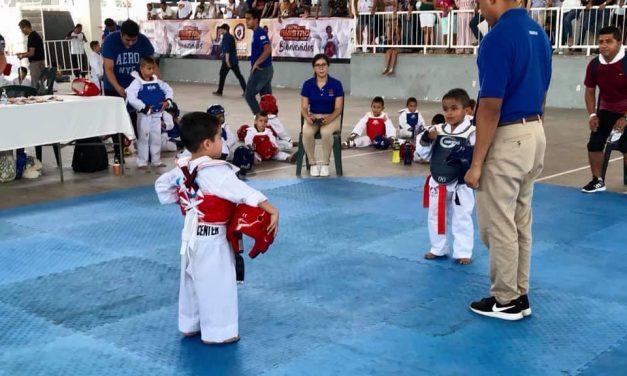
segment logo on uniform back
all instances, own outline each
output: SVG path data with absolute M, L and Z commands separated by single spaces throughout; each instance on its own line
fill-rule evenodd
M 529 34 L 532 35 L 537 36 L 538 34 L 538 32 L 533 30 L 529 30 Z

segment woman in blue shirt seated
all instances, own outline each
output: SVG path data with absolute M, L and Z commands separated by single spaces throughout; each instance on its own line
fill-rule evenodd
M 324 54 L 318 54 L 313 59 L 312 63 L 314 76 L 303 83 L 301 94 L 301 113 L 304 119 L 303 132 L 303 145 L 311 166 L 310 171 L 310 176 L 329 176 L 329 166 L 333 140 L 333 133 L 340 130 L 340 117 L 343 106 L 344 94 L 341 82 L 328 74 L 330 63 L 330 59 Z M 315 135 L 319 131 L 321 136 L 323 153 L 322 160 L 316 163 L 315 154 Z

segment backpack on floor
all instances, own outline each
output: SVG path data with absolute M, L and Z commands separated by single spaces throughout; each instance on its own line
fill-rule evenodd
M 106 149 L 101 140 L 97 137 L 76 140 L 72 162 L 72 167 L 75 172 L 94 172 L 104 170 L 108 168 L 108 158 Z
M 0 183 L 8 182 L 14 180 L 16 177 L 16 165 L 12 150 L 7 151 L 0 151 Z

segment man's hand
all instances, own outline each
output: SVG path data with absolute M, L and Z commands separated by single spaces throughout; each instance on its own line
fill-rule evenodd
M 228 60 L 225 62 L 227 67 L 230 69 L 233 67 L 231 65 L 228 61 Z
M 261 70 L 260 66 L 259 68 L 259 63 L 255 62 L 251 69 L 252 72 L 254 72 L 258 70 Z
M 589 125 L 590 129 L 593 133 L 597 131 L 599 126 L 599 120 L 598 116 L 594 115 L 589 120 Z
M 464 178 L 464 180 L 467 186 L 473 189 L 475 189 L 479 188 L 479 183 L 481 175 L 481 167 L 473 165 L 467 172 Z
M 162 112 L 169 107 L 169 102 L 166 100 L 161 103 L 161 107 L 160 111 Z
M 620 132 L 624 132 L 624 130 L 627 125 L 627 119 L 624 118 L 626 117 L 620 117 L 615 123 L 613 127 L 613 129 L 614 129 Z

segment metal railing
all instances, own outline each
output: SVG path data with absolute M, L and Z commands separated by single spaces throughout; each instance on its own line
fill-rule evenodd
M 79 72 L 86 75 L 90 69 L 87 57 L 85 50 L 82 54 L 72 54 L 71 44 L 71 40 L 50 40 L 44 42 L 44 45 L 46 53 L 46 66 L 56 66 L 57 70 L 58 71 L 71 74 L 73 72 Z
M 356 23 L 354 38 L 355 49 L 382 53 L 387 48 L 413 49 L 427 53 L 437 50 L 443 50 L 475 53 L 482 38 L 490 30 L 479 13 L 470 10 L 434 11 L 396 12 L 377 12 L 373 14 L 361 14 L 354 18 Z M 588 55 L 597 47 L 598 31 L 605 26 L 615 26 L 622 31 L 624 44 L 627 44 L 627 17 L 625 16 L 627 4 L 621 7 L 616 5 L 603 8 L 595 7 L 588 9 L 584 7 L 563 8 L 557 7 L 533 8 L 529 9 L 529 15 L 542 26 L 550 39 L 553 50 L 567 50 L 582 49 Z

